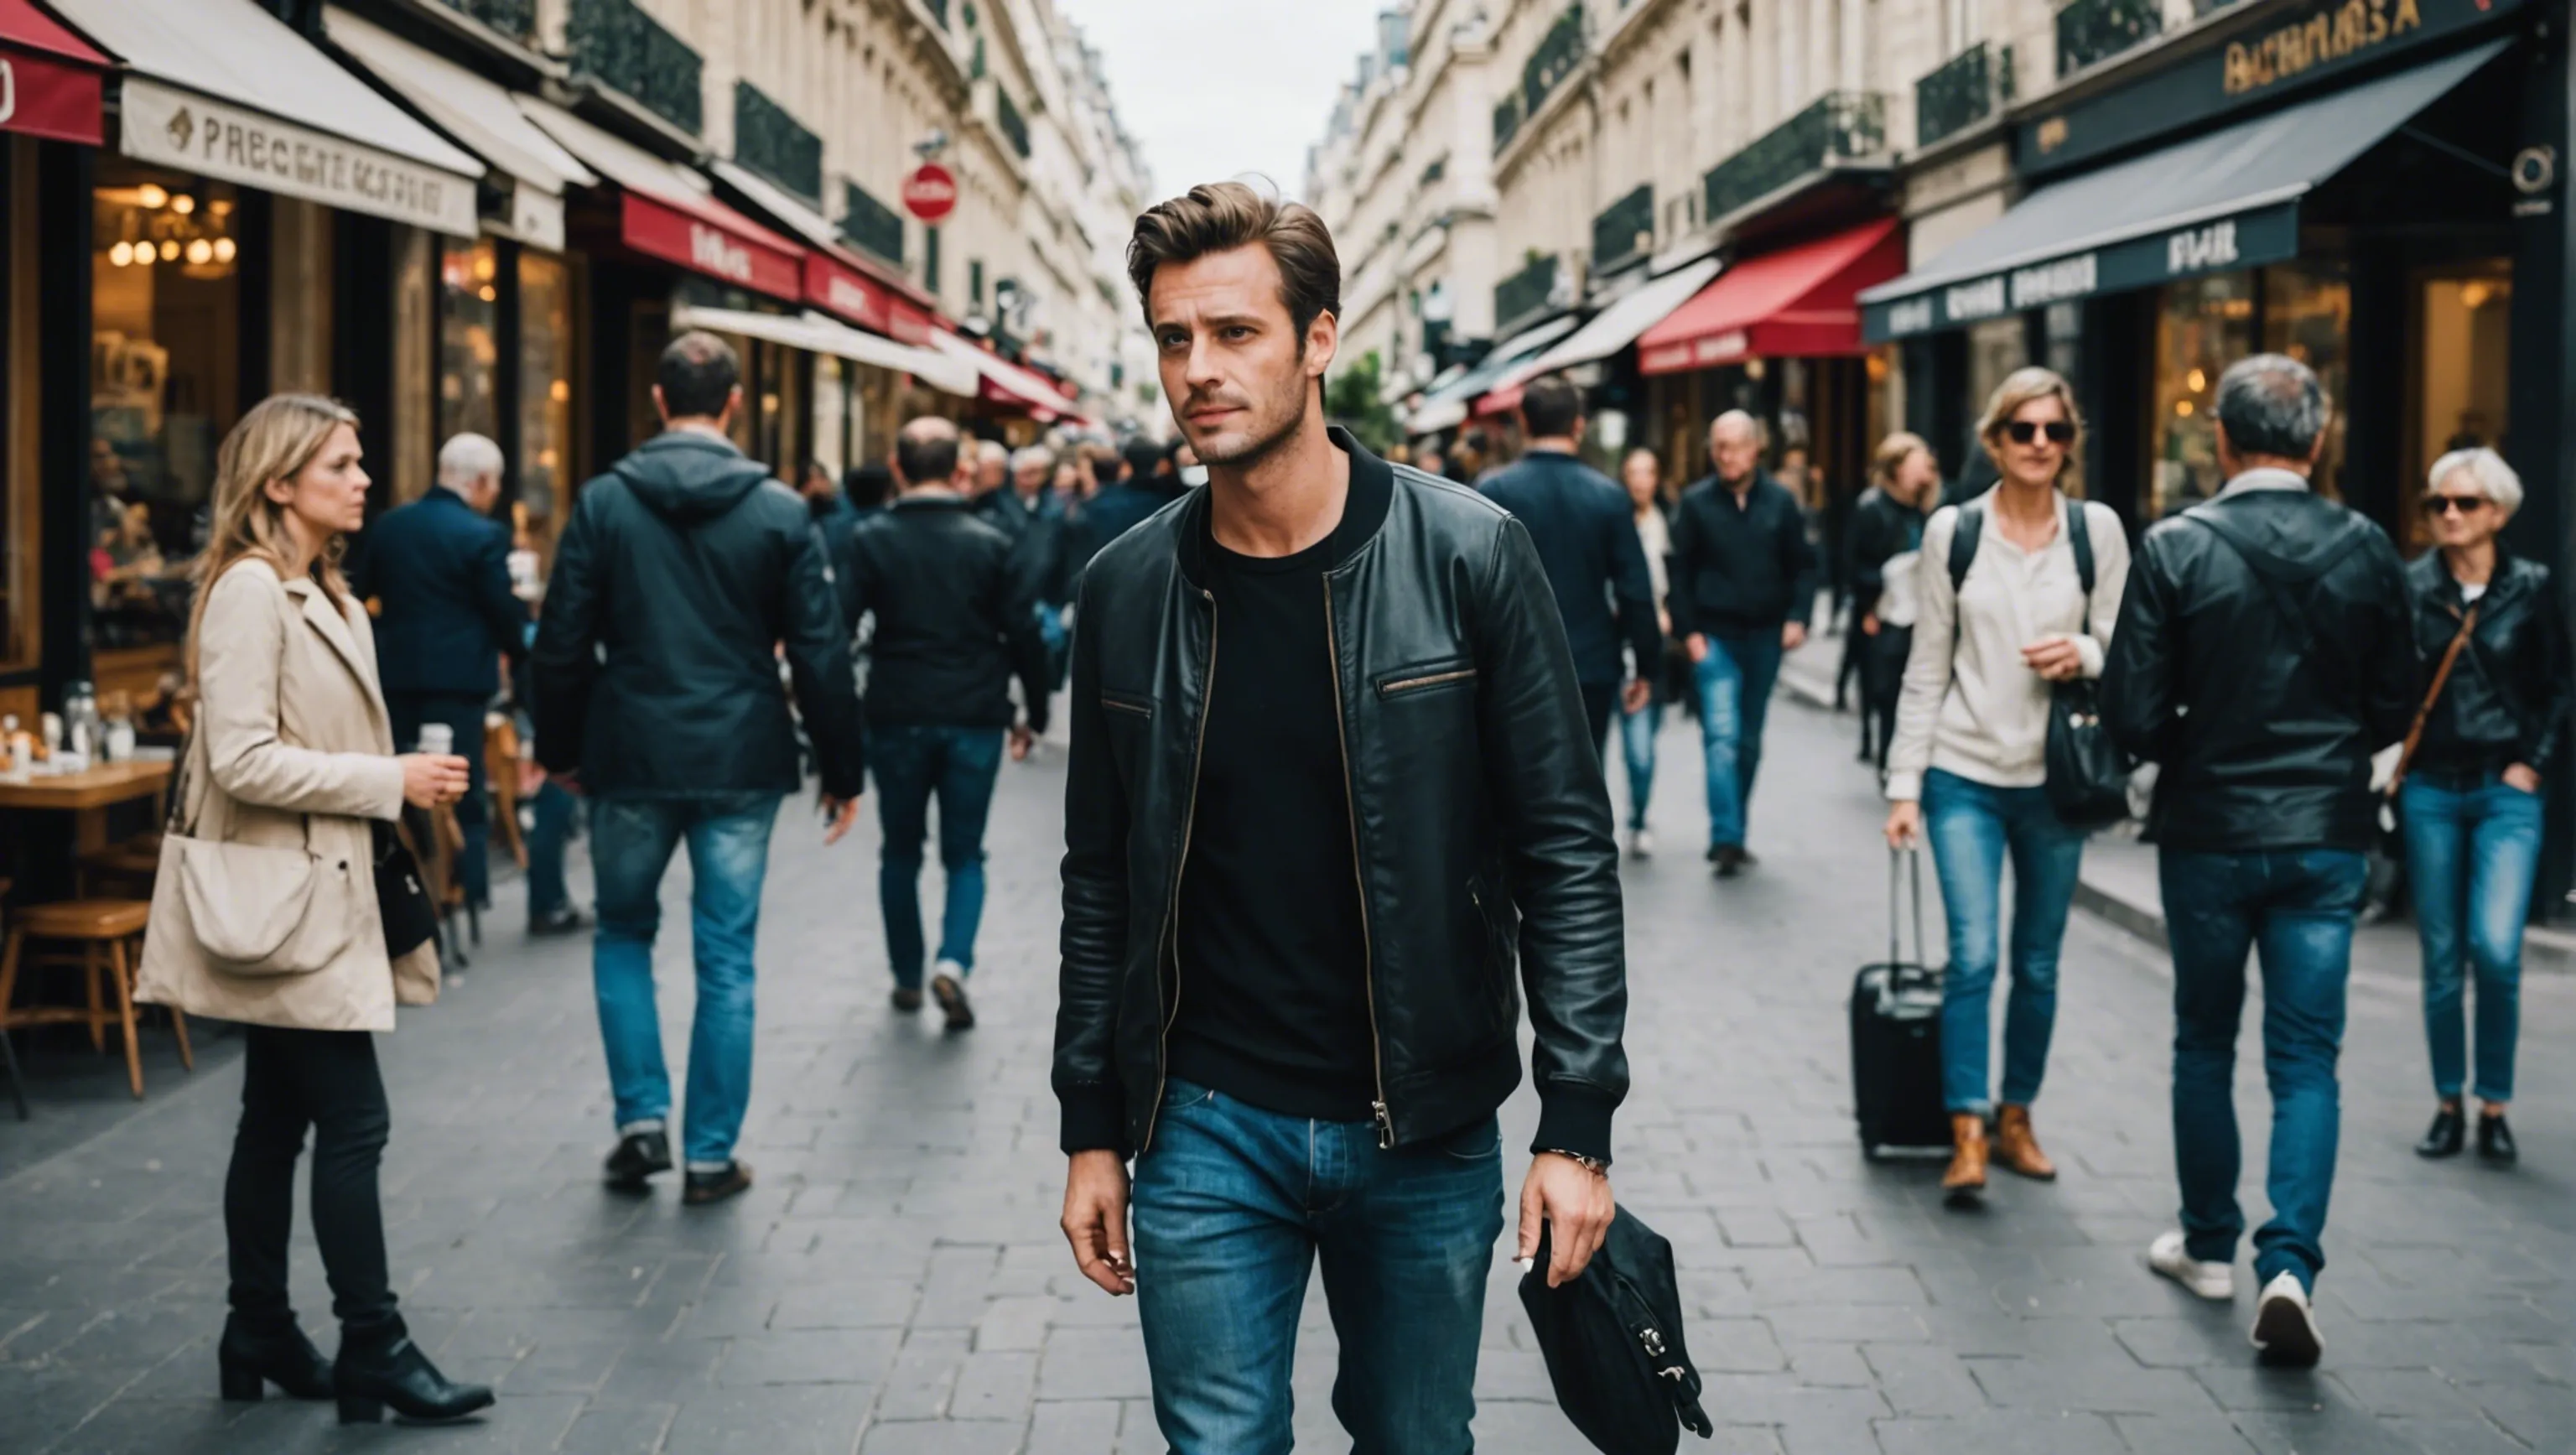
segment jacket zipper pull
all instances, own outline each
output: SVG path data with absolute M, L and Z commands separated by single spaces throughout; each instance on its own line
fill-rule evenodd
M 1391 1113 L 1385 1101 L 1372 1102 L 1374 1121 L 1378 1130 L 1377 1144 L 1380 1150 L 1392 1150 L 1396 1144 Z

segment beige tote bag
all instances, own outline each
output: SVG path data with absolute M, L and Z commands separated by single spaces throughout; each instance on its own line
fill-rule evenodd
M 229 799 L 210 791 L 201 734 L 192 730 L 172 796 L 171 818 L 163 839 L 153 914 L 155 930 L 174 929 L 195 943 L 214 969 L 246 977 L 307 974 L 334 963 L 349 943 L 359 916 L 358 892 L 373 893 L 372 877 L 362 878 L 358 866 L 322 858 L 311 851 L 311 815 L 303 815 L 304 844 L 292 847 L 229 842 Z M 210 833 L 202 812 L 211 798 L 227 808 Z

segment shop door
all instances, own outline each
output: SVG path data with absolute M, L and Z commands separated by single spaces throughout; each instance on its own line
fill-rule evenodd
M 2412 335 L 2417 341 L 2409 384 L 2405 458 L 2409 463 L 2400 487 L 2411 548 L 2427 544 L 2419 504 L 2432 463 L 2450 450 L 2482 446 L 2508 451 L 2509 345 L 2512 287 L 2510 259 L 2497 258 L 2419 270 L 2412 277 Z

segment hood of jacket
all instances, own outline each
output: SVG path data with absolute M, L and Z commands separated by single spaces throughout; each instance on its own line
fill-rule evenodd
M 2219 528 L 2255 569 L 2277 581 L 2301 587 L 2314 581 L 2361 546 L 2363 537 L 2375 529 L 2363 515 L 2339 507 L 2307 490 L 2265 488 L 2227 493 L 2192 510 Z
M 725 514 L 771 477 L 766 467 L 744 455 L 728 441 L 690 430 L 673 430 L 651 439 L 610 467 L 651 510 L 677 523 L 704 520 Z

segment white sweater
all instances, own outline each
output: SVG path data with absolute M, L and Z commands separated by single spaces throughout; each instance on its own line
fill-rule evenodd
M 1954 594 L 1948 555 L 1960 512 L 1945 506 L 1926 523 L 1918 569 L 1919 611 L 1902 686 L 1885 794 L 1892 800 L 1919 800 L 1925 771 L 1934 768 L 1996 788 L 2042 785 L 2051 686 L 2022 659 L 2022 648 L 2052 637 L 2072 637 L 2081 656 L 2083 677 L 2099 678 L 2120 608 L 2131 557 L 2117 514 L 2098 502 L 2083 505 L 2096 568 L 2089 618 L 2065 522 L 2069 502 L 2060 497 L 2058 530 L 2038 552 L 2026 552 L 2007 539 L 1990 505 L 1965 585 Z

